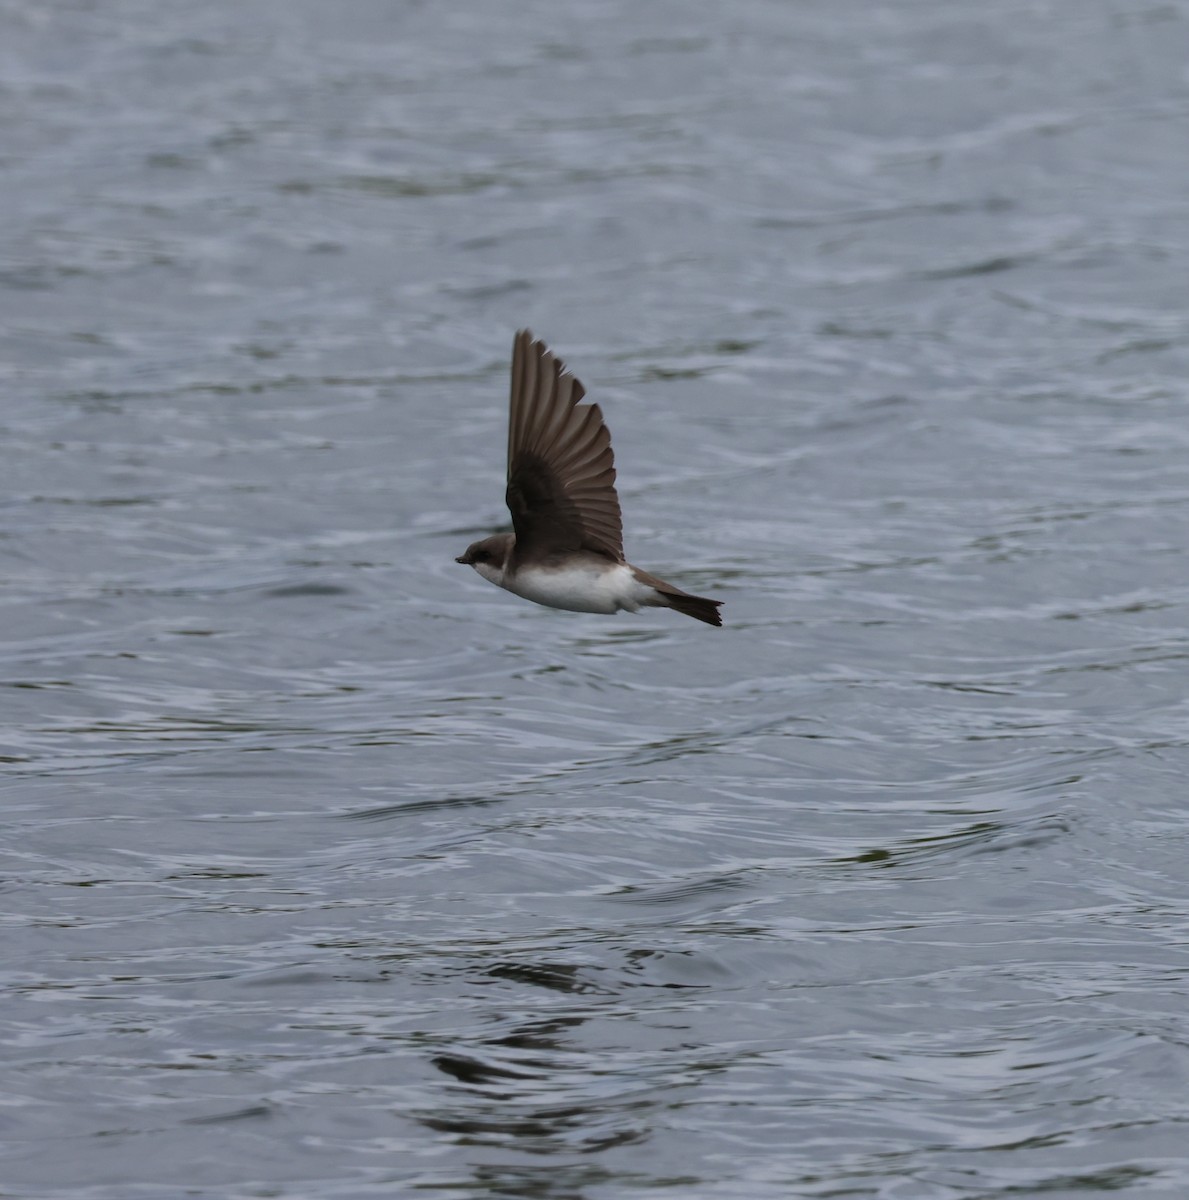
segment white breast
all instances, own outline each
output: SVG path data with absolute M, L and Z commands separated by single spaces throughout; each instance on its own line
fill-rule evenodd
M 557 569 L 525 568 L 500 585 L 522 597 L 546 606 L 575 611 L 611 614 L 622 609 L 635 612 L 640 606 L 656 599 L 655 590 L 636 580 L 630 567 L 624 564 L 605 567 L 584 563 L 580 565 Z

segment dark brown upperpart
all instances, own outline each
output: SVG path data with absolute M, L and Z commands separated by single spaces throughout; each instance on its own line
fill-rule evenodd
M 507 501 L 515 531 L 514 566 L 543 561 L 582 551 L 598 554 L 614 563 L 623 562 L 621 512 L 615 485 L 616 475 L 610 437 L 598 405 L 580 403 L 586 389 L 530 330 L 520 330 L 514 339 L 509 420 Z

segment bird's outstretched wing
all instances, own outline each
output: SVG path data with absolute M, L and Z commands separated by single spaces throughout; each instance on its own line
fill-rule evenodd
M 609 434 L 597 404 L 579 404 L 586 392 L 582 385 L 530 330 L 517 332 L 513 348 L 509 426 L 507 502 L 516 535 L 517 559 L 539 559 L 586 550 L 622 563 L 622 519 L 615 483 L 616 475 Z

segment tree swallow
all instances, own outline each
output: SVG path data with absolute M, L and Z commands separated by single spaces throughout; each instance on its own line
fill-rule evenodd
M 455 561 L 472 567 L 486 580 L 533 602 L 560 609 L 607 614 L 644 607 L 667 607 L 714 626 L 721 626 L 720 601 L 694 596 L 626 562 L 622 547 L 622 523 L 610 437 L 597 404 L 580 404 L 586 389 L 528 329 L 515 335 L 512 361 L 506 499 L 515 532 L 496 534 L 470 545 Z

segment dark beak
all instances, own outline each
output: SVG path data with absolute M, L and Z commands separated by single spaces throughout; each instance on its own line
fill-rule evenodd
M 468 565 L 468 558 L 464 555 L 455 558 L 456 562 L 463 565 Z

